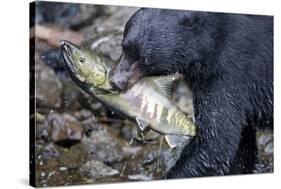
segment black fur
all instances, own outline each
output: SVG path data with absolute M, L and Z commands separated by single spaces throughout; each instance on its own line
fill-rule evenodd
M 139 72 L 143 75 L 154 75 L 172 73 L 179 71 L 185 75 L 186 81 L 190 83 L 193 93 L 196 125 L 199 131 L 198 137 L 194 139 L 190 145 L 186 146 L 180 158 L 168 173 L 167 178 L 252 173 L 256 159 L 256 130 L 260 128 L 272 128 L 273 120 L 273 17 L 216 13 L 151 9 L 140 9 L 127 23 L 124 34 L 123 45 L 124 56 L 127 61 L 125 67 L 121 61 L 115 67 L 112 74 L 112 82 L 117 88 L 124 89 L 129 80 L 134 79 L 134 73 Z M 137 65 L 131 75 L 126 74 L 132 65 Z M 113 78 L 124 77 L 123 83 L 119 83 Z

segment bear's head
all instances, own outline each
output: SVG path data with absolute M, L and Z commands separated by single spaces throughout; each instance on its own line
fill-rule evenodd
M 122 90 L 130 87 L 142 77 L 150 75 L 160 75 L 169 74 L 177 72 L 186 72 L 190 64 L 202 61 L 208 56 L 212 55 L 211 51 L 216 48 L 216 32 L 220 27 L 213 27 L 217 25 L 217 20 L 210 15 L 216 13 L 210 13 L 178 10 L 156 9 L 146 9 L 141 9 L 134 14 L 126 24 L 122 44 L 123 52 L 117 63 L 113 66 L 111 74 L 111 83 L 114 88 L 118 90 Z

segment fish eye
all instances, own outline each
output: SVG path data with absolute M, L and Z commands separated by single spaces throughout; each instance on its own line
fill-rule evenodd
M 85 58 L 80 58 L 79 62 L 80 60 L 80 63 L 85 63 Z

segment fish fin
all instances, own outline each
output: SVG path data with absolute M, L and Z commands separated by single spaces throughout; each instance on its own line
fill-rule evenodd
M 141 142 L 147 144 L 154 144 L 154 141 L 153 140 L 146 137 L 148 135 L 146 135 L 149 130 L 148 128 L 148 130 L 144 132 L 140 131 L 140 129 L 137 129 L 137 136 L 134 138 L 139 142 Z
M 169 98 L 171 97 L 171 89 L 172 83 L 176 80 L 180 78 L 180 75 L 178 73 L 174 74 L 165 76 L 153 77 L 151 77 L 152 81 L 158 86 L 165 95 Z
M 140 132 L 143 132 L 148 129 L 148 123 L 145 121 L 139 118 L 136 118 L 136 121 L 138 125 L 140 130 L 142 131 Z
M 187 136 L 183 136 L 173 135 L 165 135 L 165 139 L 170 148 L 175 148 L 182 143 L 188 140 L 189 139 L 191 139 Z
M 145 136 L 145 134 L 139 129 L 137 129 L 137 138 L 143 140 Z

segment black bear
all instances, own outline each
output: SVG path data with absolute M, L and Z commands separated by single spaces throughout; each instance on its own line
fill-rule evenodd
M 221 175 L 251 173 L 253 170 L 257 155 L 256 138 L 256 130 L 260 128 L 273 128 L 273 17 L 269 16 L 247 15 L 157 9 L 141 9 L 133 15 L 125 26 L 124 37 L 122 42 L 123 52 L 118 62 L 114 67 L 111 76 L 111 83 L 118 90 L 123 90 L 131 86 L 143 76 L 152 75 L 170 74 L 176 72 L 183 73 L 193 92 L 193 97 L 195 120 L 199 134 L 190 144 L 186 146 L 177 162 L 166 175 L 169 178 Z

